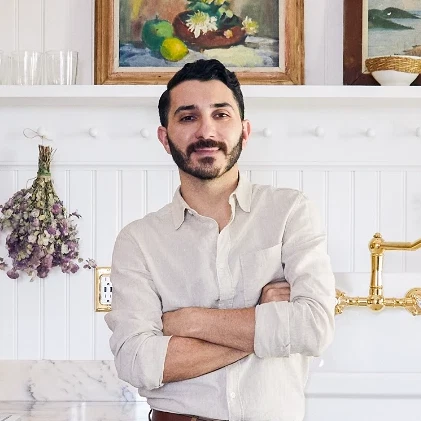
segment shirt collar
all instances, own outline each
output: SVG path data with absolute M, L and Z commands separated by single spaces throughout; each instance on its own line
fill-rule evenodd
M 235 197 L 237 202 L 241 209 L 245 212 L 250 212 L 251 205 L 252 191 L 252 185 L 246 177 L 239 175 L 239 181 L 237 187 L 234 191 L 230 196 L 231 201 L 231 197 Z M 172 212 L 174 227 L 177 230 L 181 226 L 184 221 L 186 211 L 193 213 L 198 213 L 188 205 L 183 198 L 180 191 L 180 185 L 176 191 L 173 198 L 172 205 Z
M 246 177 L 239 174 L 239 181 L 237 187 L 231 195 L 230 197 L 235 197 L 241 209 L 245 212 L 250 212 L 251 207 L 252 191 L 252 185 Z
M 177 230 L 181 226 L 184 221 L 185 215 L 186 210 L 193 211 L 185 201 L 182 196 L 180 190 L 180 186 L 178 186 L 174 195 L 172 203 L 172 212 L 174 227 Z

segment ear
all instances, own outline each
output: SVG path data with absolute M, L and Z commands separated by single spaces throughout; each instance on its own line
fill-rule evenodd
M 168 141 L 167 129 L 165 127 L 161 126 L 159 126 L 157 130 L 157 135 L 159 140 L 164 147 L 167 153 L 170 154 L 171 154 L 169 146 Z
M 251 124 L 249 120 L 243 120 L 242 123 L 242 132 L 243 140 L 242 145 L 244 149 L 247 145 L 247 143 L 251 133 Z

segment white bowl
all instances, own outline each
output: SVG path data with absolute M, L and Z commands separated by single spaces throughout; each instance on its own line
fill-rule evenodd
M 385 86 L 408 86 L 418 77 L 418 73 L 408 73 L 399 71 L 391 70 L 380 70 L 378 71 L 373 71 L 372 75 L 380 85 Z
M 368 70 L 372 70 L 371 73 L 378 83 L 383 86 L 409 86 L 417 77 L 421 73 L 421 64 L 418 60 L 421 60 L 421 57 L 417 56 L 399 55 L 392 55 L 388 56 L 380 56 L 367 58 L 365 63 Z M 402 63 L 415 60 L 418 62 L 417 68 L 420 72 L 418 73 L 414 73 L 402 71 Z M 374 70 L 369 68 L 375 68 L 379 66 L 378 59 L 387 62 L 382 64 L 382 67 L 387 67 L 387 69 L 381 70 Z M 397 64 L 395 59 L 398 59 Z

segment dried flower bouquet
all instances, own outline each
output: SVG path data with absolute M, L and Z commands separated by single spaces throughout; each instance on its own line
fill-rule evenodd
M 38 173 L 35 180 L 30 188 L 22 189 L 14 194 L 4 205 L 0 205 L 0 231 L 11 231 L 6 237 L 6 246 L 13 265 L 9 270 L 4 258 L 0 258 L 0 269 L 7 270 L 7 277 L 17 279 L 21 273 L 26 273 L 33 281 L 36 277 L 45 278 L 53 267 L 59 266 L 64 273 L 74 273 L 79 270 L 79 266 L 76 262 L 80 263 L 84 261 L 79 256 L 79 241 L 77 228 L 74 218 L 81 218 L 76 211 L 69 215 L 55 191 L 50 171 L 50 166 L 53 155 L 53 149 L 48 146 L 39 145 Z M 83 267 L 89 269 L 96 266 L 95 262 L 91 259 L 87 259 Z

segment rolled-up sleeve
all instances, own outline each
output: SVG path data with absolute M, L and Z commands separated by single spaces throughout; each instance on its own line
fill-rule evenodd
M 291 354 L 297 353 L 308 356 L 319 356 L 333 339 L 334 328 L 335 282 L 326 248 L 326 237 L 319 221 L 318 213 L 312 202 L 300 194 L 288 217 L 283 237 L 282 258 L 285 278 L 289 282 L 291 290 L 291 302 L 271 302 L 256 306 L 255 338 L 254 343 L 255 353 L 259 358 L 280 357 L 287 357 Z
M 162 329 L 162 308 L 160 298 L 149 272 L 142 252 L 139 246 L 129 233 L 123 231 L 119 234 L 114 247 L 111 271 L 111 279 L 113 286 L 113 294 L 112 311 L 105 316 L 105 320 L 112 333 L 110 340 L 110 346 L 115 358 L 115 364 L 119 378 L 138 388 L 151 390 L 162 386 L 164 364 L 170 336 L 163 336 Z

